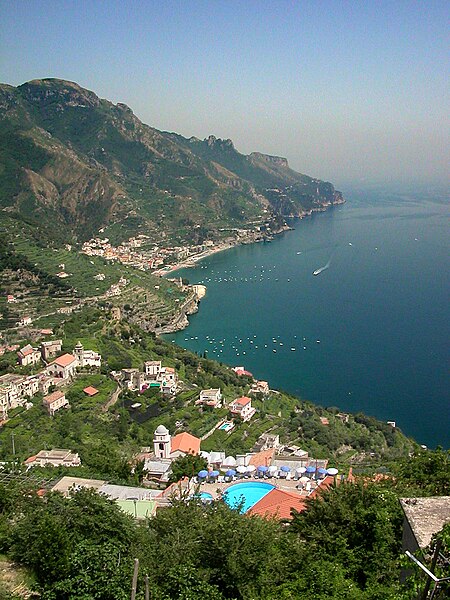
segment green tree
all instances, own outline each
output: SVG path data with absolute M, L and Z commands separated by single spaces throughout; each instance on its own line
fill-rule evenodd
M 207 461 L 202 457 L 198 455 L 193 455 L 187 454 L 187 455 L 179 457 L 172 462 L 171 467 L 172 472 L 170 478 L 170 482 L 176 482 L 186 476 L 188 477 L 192 477 L 202 470 L 207 468 Z

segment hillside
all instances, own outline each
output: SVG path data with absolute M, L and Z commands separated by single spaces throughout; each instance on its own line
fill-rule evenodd
M 211 136 L 203 141 L 157 130 L 141 122 L 125 104 L 115 105 L 74 83 L 55 79 L 44 79 L 29 82 L 17 87 L 0 84 L 0 205 L 9 216 L 28 220 L 48 237 L 85 240 L 95 235 L 99 229 L 106 227 L 106 234 L 120 241 L 143 231 L 155 241 L 173 239 L 198 242 L 223 236 L 223 230 L 263 226 L 268 223 L 279 227 L 283 216 L 300 216 L 344 200 L 332 185 L 297 173 L 289 168 L 286 159 L 255 153 L 245 156 L 237 151 L 230 140 L 219 140 Z

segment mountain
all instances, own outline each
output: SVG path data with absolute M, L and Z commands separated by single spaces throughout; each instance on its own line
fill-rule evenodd
M 0 207 L 10 215 L 26 220 L 55 237 L 84 240 L 93 236 L 103 227 L 112 238 L 122 239 L 144 232 L 155 240 L 174 239 L 195 242 L 222 236 L 225 230 L 281 223 L 285 216 L 300 216 L 344 200 L 331 184 L 297 173 L 290 169 L 286 159 L 255 153 L 246 156 L 236 150 L 231 140 L 186 138 L 174 133 L 163 132 L 142 123 L 124 103 L 113 104 L 72 82 L 55 79 L 34 80 L 17 87 L 0 84 Z

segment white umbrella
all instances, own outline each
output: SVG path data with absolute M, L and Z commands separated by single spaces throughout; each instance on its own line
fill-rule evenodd
M 250 473 L 254 472 L 256 470 L 256 466 L 251 464 L 246 467 L 246 471 Z
M 331 476 L 334 476 L 338 474 L 338 469 L 336 468 L 330 468 L 327 470 L 327 474 Z
M 236 469 L 237 472 L 241 474 L 243 474 L 247 472 L 247 467 L 243 465 L 239 465 Z
M 310 479 L 308 477 L 304 476 L 302 476 L 299 481 L 304 484 L 310 481 Z
M 269 468 L 269 473 L 272 474 L 276 473 L 278 471 L 278 467 L 274 465 L 271 465 Z
M 304 474 L 306 471 L 306 467 L 305 467 L 301 466 L 303 467 L 298 467 L 296 470 L 297 474 Z
M 237 463 L 236 464 L 236 460 L 233 456 L 230 456 L 226 457 L 223 463 L 223 465 L 230 467 L 235 467 Z

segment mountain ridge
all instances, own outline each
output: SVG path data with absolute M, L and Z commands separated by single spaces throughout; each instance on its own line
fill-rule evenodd
M 114 104 L 73 82 L 51 78 L 31 80 L 17 87 L 0 84 L 0 206 L 5 210 L 36 221 L 52 219 L 63 235 L 82 240 L 94 235 L 101 229 L 111 227 L 116 236 L 124 238 L 145 230 L 156 240 L 189 238 L 193 228 L 202 227 L 206 238 L 220 238 L 219 230 L 280 225 L 285 216 L 301 216 L 343 201 L 342 195 L 329 183 L 295 172 L 284 158 L 254 152 L 246 156 L 237 151 L 232 141 L 211 136 L 203 140 L 157 129 L 141 122 L 127 105 L 121 102 Z

